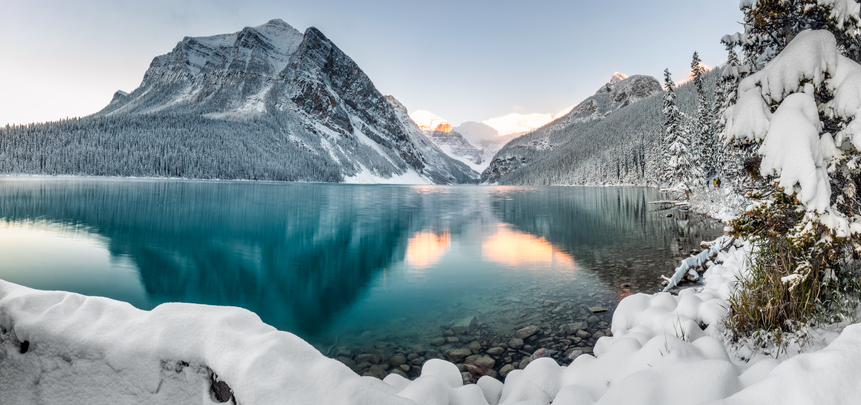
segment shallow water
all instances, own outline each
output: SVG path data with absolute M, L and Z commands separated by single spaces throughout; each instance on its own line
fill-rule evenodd
M 329 346 L 369 347 L 379 340 L 404 347 L 430 342 L 455 322 L 471 316 L 483 324 L 483 336 L 497 336 L 500 342 L 522 326 L 536 325 L 550 331 L 565 323 L 592 318 L 594 330 L 606 329 L 617 301 L 628 293 L 657 291 L 661 274 L 670 275 L 680 254 L 720 234 L 720 224 L 670 211 L 653 211 L 647 202 L 664 198 L 658 191 L 642 188 L 330 185 L 246 182 L 74 179 L 2 179 L 0 187 L 0 279 L 39 289 L 58 289 L 119 299 L 146 310 L 165 302 L 186 302 L 245 307 L 278 329 L 294 332 L 325 351 Z M 593 314 L 587 306 L 604 306 L 609 311 Z

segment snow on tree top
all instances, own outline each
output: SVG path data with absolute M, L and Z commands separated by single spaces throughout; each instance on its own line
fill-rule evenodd
M 812 81 L 816 87 L 825 80 L 825 72 L 835 72 L 838 54 L 836 40 L 830 32 L 822 30 L 815 31 L 803 31 L 777 56 L 760 71 L 744 79 L 739 86 L 739 95 L 757 86 L 762 88 L 762 95 L 766 102 L 780 102 L 789 94 L 799 92 L 804 81 Z

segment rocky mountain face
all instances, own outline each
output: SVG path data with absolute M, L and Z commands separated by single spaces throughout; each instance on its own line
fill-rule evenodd
M 617 73 L 593 95 L 576 106 L 567 114 L 538 129 L 514 139 L 498 151 L 482 174 L 481 182 L 486 183 L 504 182 L 506 177 L 520 169 L 554 154 L 554 151 L 577 135 L 578 129 L 587 129 L 614 113 L 632 104 L 662 92 L 662 87 L 654 77 L 639 75 L 629 77 Z
M 420 131 L 401 120 L 395 107 L 381 94 L 357 64 L 317 29 L 312 27 L 302 33 L 279 19 L 257 27 L 247 27 L 237 33 L 196 38 L 186 37 L 170 52 L 154 58 L 139 87 L 131 93 L 117 92 L 111 102 L 101 111 L 76 123 L 110 155 L 127 138 L 135 138 L 142 130 L 159 143 L 171 145 L 172 151 L 181 155 L 173 161 L 155 166 L 172 166 L 171 171 L 134 170 L 135 175 L 206 178 L 246 178 L 279 179 L 312 181 L 469 183 L 477 181 L 478 174 L 463 163 L 449 157 Z M 209 137 L 189 139 L 174 125 L 165 128 L 166 122 L 183 122 L 183 117 L 195 120 L 194 132 L 211 133 Z M 254 166 L 261 149 L 270 154 L 266 164 L 288 174 L 274 176 Z M 240 143 L 246 151 L 231 149 L 215 155 L 206 145 L 217 136 L 219 144 Z M 88 163 L 74 163 L 71 170 L 55 167 L 50 171 L 70 174 L 89 174 Z M 115 145 L 105 145 L 105 127 L 111 127 Z M 141 155 L 142 151 L 126 150 L 122 155 Z M 190 169 L 181 165 L 205 165 Z M 57 132 L 57 128 L 47 128 L 44 132 Z M 126 175 L 122 173 L 104 173 L 108 175 Z M 156 161 L 164 156 L 151 156 Z
M 429 131 L 425 133 L 431 140 L 445 152 L 451 156 L 457 158 L 463 158 L 476 165 L 481 165 L 484 161 L 484 151 L 475 147 L 471 144 L 459 133 L 455 131 Z
M 474 169 L 479 171 L 484 168 L 485 156 L 485 152 L 481 149 L 477 148 L 460 133 L 452 129 L 451 124 L 444 119 L 428 111 L 420 110 L 409 114 L 408 117 L 422 133 L 430 139 L 448 155 L 457 160 L 464 162 Z M 407 114 L 407 109 L 400 103 L 395 100 L 397 108 L 401 109 L 403 114 Z
M 484 150 L 484 156 L 488 159 L 495 155 L 504 145 L 521 134 L 500 135 L 498 130 L 484 123 L 480 122 L 468 121 L 452 129 L 463 135 L 466 140 L 477 147 Z

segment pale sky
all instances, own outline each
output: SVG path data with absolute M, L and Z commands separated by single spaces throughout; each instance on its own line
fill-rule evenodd
M 169 52 L 185 36 L 204 36 L 234 32 L 278 17 L 302 31 L 314 25 L 357 62 L 382 93 L 396 96 L 410 111 L 429 110 L 456 125 L 465 121 L 481 121 L 513 113 L 556 113 L 590 96 L 617 71 L 630 75 L 647 73 L 661 80 L 663 69 L 668 67 L 679 80 L 687 76 L 691 55 L 697 49 L 706 65 L 715 66 L 727 58 L 719 37 L 742 30 L 738 0 L 623 0 L 611 1 L 549 0 L 545 1 L 395 0 L 279 0 L 275 1 L 177 0 L 119 1 L 96 0 L 0 0 L 0 125 L 40 122 L 91 114 L 105 107 L 116 90 L 134 91 L 154 56 Z

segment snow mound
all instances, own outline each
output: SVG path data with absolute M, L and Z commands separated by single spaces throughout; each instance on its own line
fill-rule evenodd
M 209 393 L 210 371 L 229 385 L 241 404 L 293 403 L 298 404 L 407 404 L 411 402 L 394 397 L 395 390 L 384 382 L 370 377 L 360 377 L 339 362 L 324 357 L 308 343 L 292 334 L 279 331 L 263 323 L 257 315 L 245 309 L 188 304 L 163 304 L 150 311 L 137 310 L 129 304 L 98 297 L 88 297 L 71 293 L 38 291 L 0 281 L 0 327 L 3 331 L 0 355 L 0 387 L 5 403 L 75 403 L 98 404 L 134 403 L 182 403 L 173 393 L 179 393 L 182 400 L 206 404 L 214 402 Z

